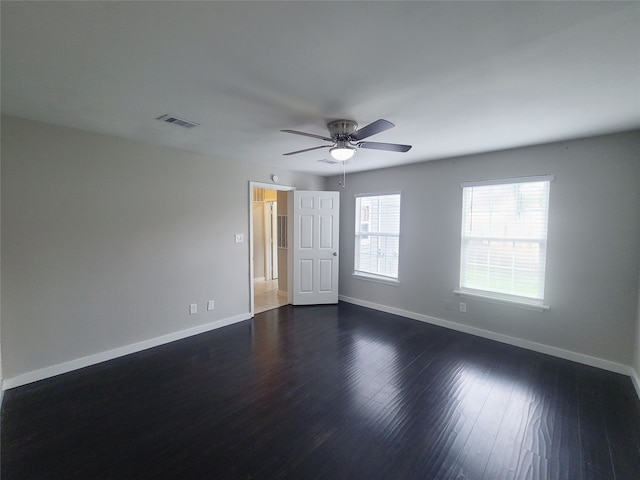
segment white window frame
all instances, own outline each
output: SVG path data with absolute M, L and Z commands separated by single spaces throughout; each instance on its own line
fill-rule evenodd
M 394 192 L 373 193 L 355 194 L 355 201 L 354 242 L 354 260 L 352 277 L 354 278 L 392 285 L 396 286 L 400 284 L 399 248 L 400 242 L 400 227 L 398 227 L 398 233 L 363 231 L 359 231 L 360 221 L 359 203 L 360 199 L 365 198 L 388 196 L 399 196 L 400 208 L 399 217 L 401 214 L 402 194 L 399 190 Z M 360 270 L 356 268 L 356 262 L 358 258 L 358 237 L 394 237 L 398 239 L 398 269 L 395 276 L 384 275 L 379 273 L 371 272 L 364 270 Z
M 544 286 L 546 267 L 546 246 L 548 234 L 550 187 L 555 178 L 552 174 L 536 176 L 465 182 L 460 185 L 463 190 L 463 197 L 461 231 L 461 241 L 459 289 L 453 291 L 458 295 L 528 308 L 540 311 L 548 310 L 549 306 L 544 304 Z M 469 288 L 463 285 L 465 270 L 465 222 L 464 188 L 511 184 L 522 184 L 530 182 L 549 182 L 546 201 L 546 225 L 544 237 L 537 240 L 527 239 L 526 241 L 541 243 L 544 254 L 544 259 L 539 265 L 542 289 L 541 296 L 533 297 L 516 295 L 490 290 Z M 523 239 L 507 237 L 499 239 L 517 241 Z M 487 235 L 488 240 L 492 239 Z

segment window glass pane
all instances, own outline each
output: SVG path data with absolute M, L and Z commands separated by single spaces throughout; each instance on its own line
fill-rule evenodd
M 540 262 L 540 243 L 536 242 L 515 242 L 514 255 L 514 268 L 519 269 L 537 269 Z
M 533 297 L 536 298 L 541 296 L 542 292 L 539 290 L 541 286 L 538 284 L 537 277 L 537 271 L 533 270 L 516 270 L 514 276 L 514 289 L 522 293 L 523 296 Z
M 466 275 L 464 284 L 470 288 L 474 288 L 480 290 L 488 290 L 488 265 L 468 265 L 466 271 Z
M 489 261 L 489 242 L 480 240 L 471 240 L 467 242 L 466 251 L 466 263 L 471 264 L 478 264 L 487 265 Z
M 490 241 L 490 265 L 498 267 L 510 268 L 512 266 L 513 254 L 513 242 L 507 241 Z
M 512 293 L 512 273 L 510 269 L 501 268 L 497 267 L 492 267 L 490 271 L 488 286 L 488 290 L 495 292 L 504 293 Z

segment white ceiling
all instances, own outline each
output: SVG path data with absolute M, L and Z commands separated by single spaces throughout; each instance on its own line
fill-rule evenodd
M 414 145 L 408 154 L 360 149 L 347 171 L 356 171 L 640 128 L 640 2 L 268 2 L 1 2 L 2 111 L 6 114 L 210 154 L 225 160 L 258 162 L 283 168 L 324 175 L 338 174 L 339 166 L 317 162 L 329 154 L 324 149 L 285 158 L 281 153 L 321 145 L 316 139 L 281 133 L 282 128 L 327 135 L 326 121 L 341 118 L 354 119 L 362 126 L 383 117 L 397 126 L 368 140 Z M 167 112 L 202 124 L 190 131 L 154 120 Z

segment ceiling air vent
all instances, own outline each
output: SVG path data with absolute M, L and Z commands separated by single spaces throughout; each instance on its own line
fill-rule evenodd
M 191 128 L 195 127 L 200 126 L 200 124 L 174 116 L 165 114 L 157 118 L 157 120 L 172 124 L 186 128 Z

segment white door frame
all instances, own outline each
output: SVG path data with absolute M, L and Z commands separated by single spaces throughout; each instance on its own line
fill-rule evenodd
M 250 298 L 250 313 L 253 318 L 255 310 L 254 301 L 254 281 L 253 277 L 254 273 L 254 265 L 253 250 L 254 246 L 253 241 L 253 188 L 259 188 L 271 190 L 288 191 L 296 190 L 296 187 L 292 186 L 250 181 L 249 184 L 249 196 L 248 200 L 249 218 L 249 272 Z M 288 285 L 288 296 L 289 302 L 291 297 L 291 285 Z
M 264 236 L 265 240 L 264 244 L 265 264 L 265 280 L 272 280 L 278 278 L 278 258 L 277 247 L 278 249 L 277 238 L 274 242 L 274 236 L 277 237 L 277 202 L 270 200 L 263 202 L 264 230 Z M 275 211 L 272 207 L 276 207 Z

